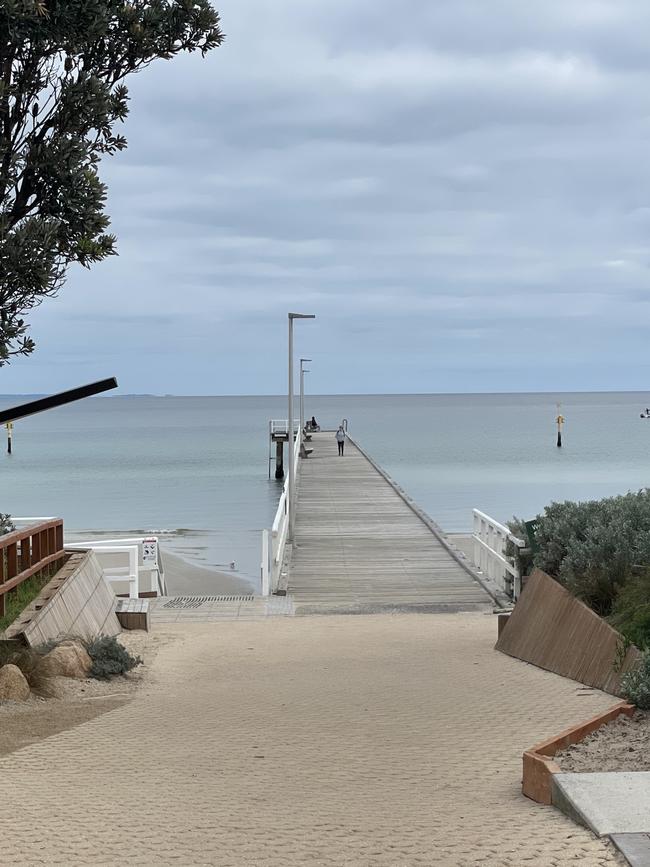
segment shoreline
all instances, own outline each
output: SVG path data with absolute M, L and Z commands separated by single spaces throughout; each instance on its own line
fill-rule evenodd
M 193 564 L 176 553 L 172 553 L 169 548 L 161 546 L 162 562 L 168 595 L 239 595 L 260 594 L 257 584 L 236 575 Z

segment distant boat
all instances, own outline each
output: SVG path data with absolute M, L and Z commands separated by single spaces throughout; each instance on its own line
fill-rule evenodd
M 644 418 L 645 419 L 650 418 L 650 409 L 647 408 L 646 407 L 645 412 L 640 413 L 640 418 Z

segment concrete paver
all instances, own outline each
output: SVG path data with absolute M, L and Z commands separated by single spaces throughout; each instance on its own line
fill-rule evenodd
M 650 835 L 641 833 L 625 833 L 612 835 L 612 839 L 631 867 L 650 867 Z
M 650 833 L 650 772 L 559 773 L 554 776 L 554 782 L 561 800 L 569 813 L 574 814 L 598 835 L 633 833 Z
M 483 614 L 358 616 L 271 618 L 251 622 L 187 623 L 159 627 L 174 638 L 160 650 L 149 681 L 128 705 L 0 759 L 0 775 L 5 793 L 2 850 L 6 863 L 61 865 L 198 865 L 284 867 L 295 865 L 364 865 L 382 867 L 457 865 L 552 867 L 575 863 L 585 867 L 622 863 L 612 847 L 552 808 L 541 807 L 520 795 L 522 749 L 610 706 L 612 698 L 493 651 L 496 620 Z

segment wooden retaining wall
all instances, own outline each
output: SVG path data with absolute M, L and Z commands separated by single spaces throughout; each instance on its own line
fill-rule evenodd
M 635 665 L 640 655 L 636 647 L 631 646 L 622 657 L 623 637 L 587 606 L 544 572 L 536 569 L 526 583 L 524 590 L 496 643 L 496 649 L 545 669 L 615 695 L 620 695 L 620 678 Z
M 76 636 L 88 638 L 100 635 L 115 635 L 122 631 L 115 612 L 116 598 L 104 579 L 102 569 L 93 551 L 72 552 L 65 564 L 43 590 L 41 594 L 6 631 L 6 637 L 22 637 L 31 647 L 65 636 Z

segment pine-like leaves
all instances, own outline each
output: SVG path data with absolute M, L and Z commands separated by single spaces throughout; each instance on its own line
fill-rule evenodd
M 27 334 L 25 315 L 47 297 L 56 294 L 63 282 L 68 265 L 75 261 L 86 267 L 115 253 L 115 237 L 107 232 L 110 220 L 105 213 L 106 189 L 97 175 L 100 158 L 126 148 L 126 138 L 114 129 L 128 114 L 128 92 L 123 80 L 158 58 L 168 59 L 183 51 L 209 51 L 223 42 L 218 16 L 208 0 L 10 0 L 4 0 L 0 7 L 0 366 L 17 354 L 28 354 L 35 346 Z

